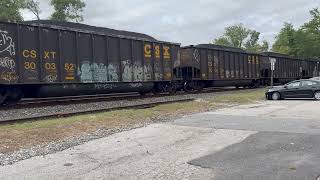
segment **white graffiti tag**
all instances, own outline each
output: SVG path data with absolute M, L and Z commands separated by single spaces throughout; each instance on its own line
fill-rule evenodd
M 11 56 L 15 55 L 15 46 L 13 40 L 8 34 L 9 33 L 5 31 L 1 31 L 0 29 L 0 53 L 2 53 L 6 51 L 7 53 L 8 51 Z
M 196 49 L 193 54 L 193 56 L 197 63 L 201 62 L 200 61 L 200 54 L 198 50 Z
M 55 82 L 56 81 L 58 76 L 55 74 L 50 74 L 52 75 L 48 75 L 43 79 L 47 82 Z
M 16 66 L 15 61 L 12 59 L 8 57 L 3 57 L 5 58 L 0 58 L 0 67 L 5 68 L 7 68 L 11 70 L 11 71 L 15 71 L 14 70 Z

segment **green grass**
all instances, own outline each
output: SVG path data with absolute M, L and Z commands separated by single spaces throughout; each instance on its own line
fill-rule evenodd
M 252 103 L 256 101 L 263 100 L 264 100 L 264 95 L 265 89 L 254 89 L 256 90 L 246 91 L 242 91 L 240 92 L 227 95 L 216 96 L 209 101 L 212 103 L 222 103 L 239 104 L 237 105 Z

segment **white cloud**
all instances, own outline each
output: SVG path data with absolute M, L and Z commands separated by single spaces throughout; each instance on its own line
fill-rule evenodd
M 87 5 L 84 11 L 84 23 L 96 26 L 101 26 L 144 33 L 151 35 L 160 40 L 177 42 L 181 42 L 183 45 L 192 44 L 207 43 L 215 38 L 219 37 L 223 32 L 225 27 L 237 23 L 242 23 L 248 27 L 261 32 L 261 37 L 272 43 L 274 37 L 281 28 L 284 22 L 292 22 L 296 27 L 301 25 L 309 19 L 309 10 L 320 6 L 319 0 L 271 0 L 267 1 L 249 0 L 200 0 L 196 1 L 192 0 L 165 0 L 159 1 L 137 0 L 85 0 Z M 48 1 L 40 0 L 42 12 L 41 17 L 45 19 L 49 17 L 53 9 L 49 6 Z M 23 11 L 25 19 L 33 19 L 32 13 Z

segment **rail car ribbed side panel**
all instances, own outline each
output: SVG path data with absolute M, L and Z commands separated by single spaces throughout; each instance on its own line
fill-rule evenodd
M 104 34 L 82 30 L 68 29 L 42 25 L 35 25 L 0 22 L 0 84 L 43 84 L 76 83 L 105 83 L 128 82 L 141 82 L 170 81 L 174 78 L 172 70 L 175 62 L 178 61 L 179 44 L 128 37 Z

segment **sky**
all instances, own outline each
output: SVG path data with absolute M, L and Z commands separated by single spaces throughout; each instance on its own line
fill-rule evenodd
M 85 24 L 143 33 L 150 35 L 161 41 L 177 42 L 186 45 L 205 43 L 209 43 L 223 34 L 225 27 L 235 24 L 242 23 L 247 27 L 261 32 L 260 40 L 266 40 L 271 43 L 274 42 L 275 37 L 282 27 L 285 22 L 290 22 L 297 28 L 310 19 L 309 11 L 314 8 L 320 7 L 320 0 L 269 0 L 267 1 L 255 0 L 160 0 L 84 0 L 86 4 L 83 14 Z M 49 4 L 49 0 L 39 0 L 42 12 L 40 15 L 41 19 L 47 19 L 53 11 Z M 31 12 L 23 11 L 23 15 L 26 20 L 36 19 Z

